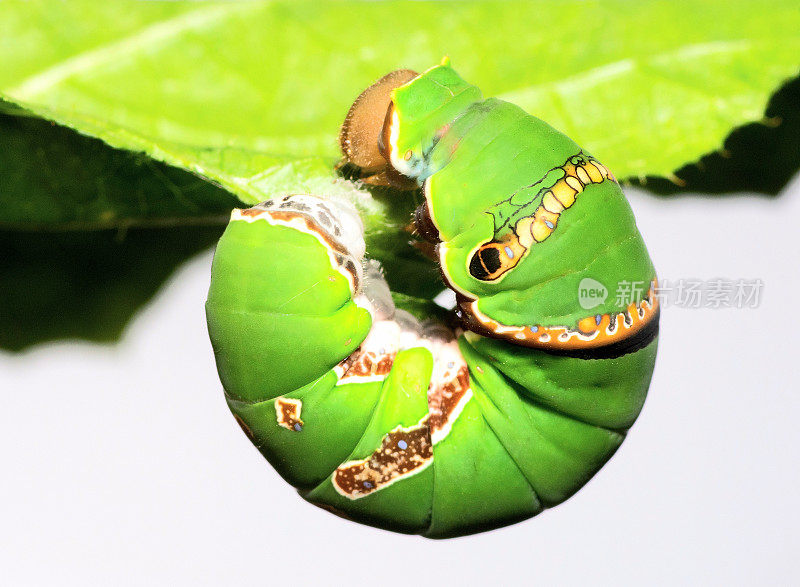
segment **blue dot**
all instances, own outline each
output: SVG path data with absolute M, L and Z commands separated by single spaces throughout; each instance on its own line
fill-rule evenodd
M 530 329 L 532 333 L 536 333 L 538 330 L 538 326 L 531 326 Z
M 405 440 L 402 440 L 398 441 L 397 445 L 401 450 L 405 450 L 408 446 L 407 442 Z
M 510 259 L 513 259 L 514 258 L 514 254 L 512 249 L 510 247 L 506 246 L 505 249 L 505 251 L 507 255 Z
M 596 324 L 599 326 L 602 320 L 602 315 L 596 315 L 595 320 Z
M 302 425 L 299 423 L 295 423 L 293 427 L 295 431 L 299 431 L 298 432 L 302 430 Z
M 373 488 L 373 484 L 372 483 L 368 481 L 364 481 L 363 483 L 363 487 L 367 489 L 369 489 Z
M 544 221 L 548 228 L 552 229 L 554 228 L 554 224 L 550 221 L 548 220 L 546 220 Z

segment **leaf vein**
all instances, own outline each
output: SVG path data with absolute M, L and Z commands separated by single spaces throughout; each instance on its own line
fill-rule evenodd
M 184 13 L 178 16 L 152 25 L 114 42 L 82 52 L 29 77 L 16 86 L 8 90 L 8 94 L 20 100 L 29 100 L 39 96 L 66 80 L 78 74 L 94 70 L 108 64 L 115 63 L 143 49 L 167 43 L 176 38 L 183 31 L 205 27 L 211 24 L 219 24 L 223 18 L 233 15 L 245 8 L 250 9 L 255 6 L 263 7 L 259 4 L 243 3 L 234 8 L 229 4 L 200 9 Z

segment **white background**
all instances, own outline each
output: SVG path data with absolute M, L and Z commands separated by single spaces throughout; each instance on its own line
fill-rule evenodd
M 134 322 L 119 345 L 106 347 L 80 343 L 53 344 L 16 356 L 0 354 L 0 584 L 385 584 L 675 584 L 786 584 L 798 582 L 800 465 L 798 458 L 800 399 L 798 376 L 800 217 L 800 177 L 779 198 L 743 197 L 658 199 L 641 191 L 627 190 L 661 278 L 760 278 L 765 282 L 759 309 L 664 309 L 659 354 L 648 402 L 624 445 L 610 462 L 576 497 L 530 521 L 478 536 L 442 541 L 398 535 L 346 522 L 302 501 L 279 477 L 239 430 L 224 402 L 205 328 L 203 305 L 209 277 L 210 253 L 190 261 Z

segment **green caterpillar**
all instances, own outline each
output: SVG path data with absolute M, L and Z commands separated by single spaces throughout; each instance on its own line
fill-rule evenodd
M 434 248 L 445 283 L 457 293 L 459 326 L 454 330 L 396 309 L 379 265 L 365 259 L 363 228 L 356 209 L 345 202 L 308 195 L 279 196 L 246 210 L 235 210 L 215 253 L 207 305 L 208 327 L 228 404 L 246 434 L 286 480 L 308 501 L 348 518 L 387 529 L 433 537 L 457 536 L 511 524 L 562 502 L 584 485 L 618 448 L 644 403 L 656 356 L 658 313 L 655 272 L 626 200 L 610 172 L 567 137 L 512 104 L 483 97 L 445 62 L 419 75 L 406 69 L 386 75 L 360 95 L 348 114 L 339 137 L 347 165 L 356 168 L 364 183 L 399 187 L 422 186 L 424 201 L 415 214 L 415 228 Z M 612 287 L 621 282 L 644 284 L 629 300 L 597 299 L 587 311 L 579 293 L 586 279 Z

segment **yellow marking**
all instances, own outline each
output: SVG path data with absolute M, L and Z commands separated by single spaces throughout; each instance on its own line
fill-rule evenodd
M 566 183 L 576 191 L 576 194 L 582 192 L 584 187 L 580 180 L 573 176 L 567 176 L 565 179 Z
M 604 180 L 604 176 L 602 172 L 596 163 L 590 162 L 590 164 L 584 167 L 585 171 L 589 178 L 589 181 L 584 181 L 587 185 L 589 182 L 594 183 L 600 183 Z
M 577 191 L 568 185 L 564 179 L 561 179 L 550 189 L 556 199 L 566 208 L 571 207 L 574 202 Z
M 483 243 L 476 248 L 469 257 L 471 262 L 476 255 L 480 255 L 490 248 L 498 249 L 500 267 L 484 277 L 478 278 L 487 281 L 494 281 L 516 266 L 534 244 L 543 242 L 552 234 L 556 227 L 561 213 L 574 204 L 577 195 L 583 192 L 586 186 L 595 183 L 602 183 L 606 178 L 614 178 L 603 165 L 581 154 L 569 157 L 561 167 L 565 175 L 543 194 L 541 203 L 537 207 L 533 214 L 519 219 L 510 232 L 498 240 Z M 484 268 L 488 271 L 483 259 L 479 257 Z M 510 250 L 512 255 L 504 253 Z M 580 161 L 578 165 L 572 161 Z
M 603 165 L 597 161 L 591 162 L 599 169 L 601 173 L 604 178 L 609 179 L 616 182 L 614 175 Z
M 558 221 L 559 215 L 548 211 L 541 204 L 535 212 L 533 218 L 533 223 L 531 230 L 534 240 L 541 242 L 551 235 Z
M 558 214 L 565 209 L 564 205 L 555 197 L 552 191 L 548 191 L 543 198 L 542 204 L 545 209 L 553 213 Z
M 588 173 L 583 167 L 576 167 L 576 174 L 579 180 L 585 185 L 592 183 L 592 182 Z
M 519 242 L 527 249 L 535 242 L 542 242 L 551 235 L 556 226 L 561 212 L 572 206 L 577 195 L 583 191 L 586 185 L 594 183 L 601 183 L 609 175 L 605 167 L 593 161 L 586 159 L 584 164 L 577 166 L 568 160 L 562 168 L 567 175 L 557 182 L 543 197 L 542 202 L 531 217 L 527 217 L 519 220 L 514 229 L 519 238 Z
M 518 233 L 519 243 L 526 249 L 528 249 L 536 242 L 533 237 L 532 232 L 533 217 L 526 217 L 517 222 L 515 229 L 516 229 Z

